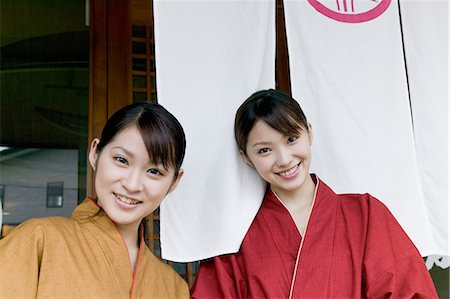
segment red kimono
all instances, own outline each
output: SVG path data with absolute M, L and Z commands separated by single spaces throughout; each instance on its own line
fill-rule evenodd
M 198 275 L 192 290 L 192 298 L 413 298 L 438 298 L 437 293 L 423 260 L 418 251 L 388 209 L 378 200 L 367 194 L 347 194 L 337 195 L 323 182 L 313 177 L 316 181 L 316 194 L 304 239 L 300 234 L 289 212 L 272 191 L 268 189 L 261 207 L 247 233 L 238 253 L 220 256 L 201 262 Z

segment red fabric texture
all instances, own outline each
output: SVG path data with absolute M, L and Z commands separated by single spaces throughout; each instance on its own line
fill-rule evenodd
M 379 201 L 368 194 L 336 194 L 322 181 L 316 179 L 317 187 L 315 200 L 302 245 L 300 250 L 302 238 L 289 212 L 269 188 L 266 194 L 263 203 L 243 241 L 239 253 L 220 256 L 201 262 L 198 275 L 192 290 L 192 298 L 289 298 L 292 286 L 292 298 L 438 298 L 437 293 L 423 260 L 418 251 L 388 209 Z

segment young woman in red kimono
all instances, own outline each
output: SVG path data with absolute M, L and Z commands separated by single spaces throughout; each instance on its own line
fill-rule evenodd
M 251 95 L 237 111 L 235 122 L 235 136 L 241 154 L 246 163 L 255 169 L 267 183 L 267 190 L 262 204 L 244 239 L 239 252 L 202 261 L 192 292 L 194 298 L 437 298 L 436 290 L 420 254 L 387 208 L 370 194 L 336 194 L 315 175 L 309 173 L 313 135 L 312 128 L 297 102 L 285 93 L 273 90 L 264 90 Z
M 185 136 L 181 126 L 174 116 L 159 104 L 140 103 L 127 106 L 118 111 L 107 121 L 100 139 L 95 137 L 90 146 L 89 160 L 95 175 L 94 184 L 97 196 L 88 198 L 78 205 L 70 218 L 56 217 L 32 219 L 23 223 L 0 241 L 0 298 L 189 298 L 189 290 L 185 281 L 169 266 L 154 256 L 144 242 L 142 220 L 159 206 L 165 196 L 175 188 L 183 174 L 181 167 L 185 151 Z

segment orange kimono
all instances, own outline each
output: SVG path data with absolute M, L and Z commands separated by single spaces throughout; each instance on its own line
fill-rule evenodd
M 192 291 L 192 298 L 334 298 L 437 298 L 437 293 L 423 260 L 418 251 L 387 208 L 378 200 L 367 194 L 335 194 L 330 188 L 317 178 L 313 177 L 316 183 L 316 191 L 313 206 L 306 230 L 305 235 L 301 236 L 289 212 L 273 192 L 268 189 L 261 207 L 249 229 L 238 253 L 215 257 L 200 264 L 199 272 Z
M 185 281 L 169 266 L 165 264 L 152 254 L 141 237 L 139 253 L 134 274 L 132 270 L 127 248 L 116 226 L 104 212 L 92 199 L 88 198 L 75 209 L 71 218 L 55 217 L 28 220 L 13 230 L 10 234 L 0 241 L 0 298 L 189 298 L 189 290 Z

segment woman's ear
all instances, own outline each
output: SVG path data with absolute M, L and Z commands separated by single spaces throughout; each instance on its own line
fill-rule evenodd
M 96 166 L 98 157 L 97 147 L 100 141 L 98 138 L 93 138 L 95 139 L 91 142 L 89 154 L 89 160 L 90 164 L 94 171 L 96 170 Z
M 182 177 L 184 174 L 184 170 L 180 168 L 180 170 L 179 170 L 177 178 L 174 180 L 167 194 L 171 193 L 174 189 L 175 190 Z
M 245 163 L 251 167 L 254 168 L 254 165 L 253 164 L 244 151 L 240 150 L 240 154 Z
M 310 145 L 312 145 L 313 139 L 313 133 L 312 124 L 310 123 L 308 123 L 308 133 Z

